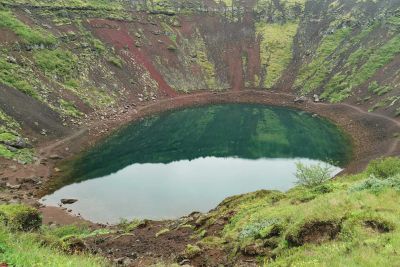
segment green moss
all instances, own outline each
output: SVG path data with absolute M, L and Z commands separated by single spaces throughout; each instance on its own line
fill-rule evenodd
M 298 26 L 298 22 L 293 22 L 282 24 L 270 24 L 262 22 L 256 23 L 256 33 L 261 38 L 260 49 L 261 64 L 266 70 L 266 76 L 262 85 L 260 85 L 270 89 L 275 84 L 289 64 L 292 58 L 292 48 L 294 35 L 296 34 Z
M 42 44 L 47 45 L 52 45 L 56 43 L 56 39 L 50 34 L 40 29 L 36 28 L 32 28 L 28 26 L 19 20 L 13 15 L 11 11 L 0 10 L 0 28 L 8 28 L 21 38 L 23 42 L 27 44 L 34 45 L 38 45 Z

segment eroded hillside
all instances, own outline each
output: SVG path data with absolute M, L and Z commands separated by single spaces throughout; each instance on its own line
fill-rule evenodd
M 400 3 L 394 0 L 372 1 L 347 0 L 327 1 L 304 0 L 204 1 L 60 1 L 0 0 L 0 11 L 0 119 L 2 123 L 0 131 L 0 155 L 28 162 L 32 160 L 31 145 L 50 137 L 60 137 L 83 125 L 90 114 L 100 119 L 116 113 L 122 113 L 127 108 L 164 98 L 207 90 L 220 91 L 258 89 L 312 96 L 316 94 L 326 102 L 349 102 L 362 108 L 394 117 L 400 115 Z

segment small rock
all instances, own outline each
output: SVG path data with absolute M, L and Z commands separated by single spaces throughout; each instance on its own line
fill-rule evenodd
M 17 61 L 14 57 L 10 56 L 7 56 L 7 62 L 9 63 L 16 64 L 17 62 Z
M 320 102 L 320 99 L 318 95 L 316 94 L 314 94 L 313 97 L 314 98 L 314 102 Z
M 114 262 L 117 264 L 124 266 L 129 266 L 133 264 L 133 260 L 127 257 L 122 257 L 120 258 L 114 259 Z
M 58 168 L 54 168 L 55 173 L 56 172 L 60 172 L 61 170 Z
M 63 204 L 72 204 L 78 201 L 77 199 L 62 199 L 59 201 Z
M 53 160 L 56 160 L 64 158 L 59 155 L 55 154 L 51 155 L 48 157 Z
M 6 187 L 10 189 L 20 189 L 21 188 L 21 184 L 17 184 L 13 185 L 9 183 L 6 183 Z
M 302 103 L 306 101 L 307 100 L 305 96 L 299 96 L 301 97 L 297 97 L 294 99 L 294 103 Z
M 180 260 L 179 265 L 183 265 L 182 266 L 190 263 L 190 260 L 186 259 L 185 259 L 181 261 Z

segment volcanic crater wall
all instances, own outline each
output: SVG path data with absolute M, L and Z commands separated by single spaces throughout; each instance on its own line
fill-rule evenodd
M 306 95 L 317 95 L 327 102 L 347 102 L 368 110 L 395 117 L 400 115 L 400 3 L 395 0 L 370 1 L 322 0 L 188 1 L 116 1 L 62 1 L 0 0 L 0 123 L 0 155 L 12 158 L 20 155 L 4 144 L 22 136 L 40 140 L 65 134 L 72 129 L 80 127 L 88 115 L 100 118 L 123 111 L 126 107 L 156 101 L 163 98 L 207 90 L 220 91 L 256 89 Z

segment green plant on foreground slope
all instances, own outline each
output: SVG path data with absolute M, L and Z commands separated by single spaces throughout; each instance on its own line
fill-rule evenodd
M 261 191 L 229 198 L 220 205 L 218 209 L 210 214 L 209 223 L 221 217 L 234 213 L 222 233 L 222 238 L 230 242 L 230 248 L 246 255 L 258 256 L 261 264 L 268 266 L 393 266 L 400 261 L 400 257 L 397 252 L 400 247 L 400 223 L 397 218 L 400 214 L 398 203 L 400 196 L 400 158 L 394 157 L 372 161 L 367 169 L 360 174 L 342 176 L 313 187 L 298 186 L 285 193 L 274 191 Z
M 98 257 L 84 254 L 75 254 L 69 255 L 61 250 L 68 250 L 68 245 L 72 237 L 77 238 L 84 238 L 96 234 L 102 234 L 102 231 L 91 231 L 86 227 L 73 225 L 52 229 L 41 226 L 41 219 L 39 214 L 35 209 L 22 205 L 0 205 L 0 263 L 5 263 L 9 266 L 21 267 L 32 266 L 47 266 L 58 267 L 65 266 L 78 267 L 83 266 L 87 267 L 96 266 L 109 266 L 106 261 Z M 30 232 L 23 232 L 22 230 L 26 231 L 31 230 Z
M 308 166 L 300 162 L 295 164 L 297 169 L 296 172 L 297 184 L 300 185 L 307 187 L 312 187 L 323 184 L 324 183 L 329 179 L 331 178 L 331 174 L 332 170 L 330 166 L 326 164 L 325 165 L 321 164 L 319 164 Z

